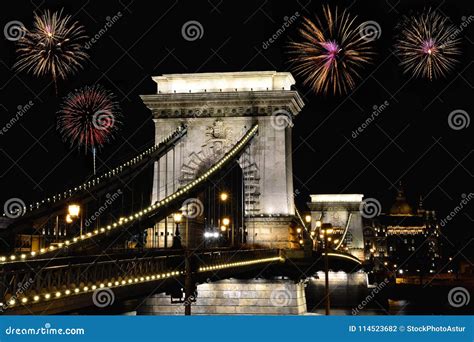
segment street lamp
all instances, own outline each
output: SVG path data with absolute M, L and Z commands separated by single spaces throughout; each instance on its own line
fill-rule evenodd
M 301 235 L 302 230 L 299 226 L 296 230 L 296 231 L 298 235 L 297 234 L 298 241 L 301 247 L 304 247 L 304 241 L 302 237 L 302 233 Z
M 181 248 L 181 240 L 179 228 L 179 223 L 181 222 L 182 218 L 182 214 L 178 212 L 178 213 L 173 214 L 173 219 L 176 225 L 175 235 L 173 238 L 173 248 Z
M 72 204 L 68 205 L 68 213 L 66 216 L 66 222 L 68 223 L 72 223 L 74 218 L 78 218 L 81 212 L 80 207 L 78 204 Z M 82 224 L 82 219 L 81 217 L 80 224 L 80 235 L 84 234 L 83 233 Z M 59 231 L 59 224 L 57 228 Z
M 220 200 L 224 202 L 228 199 L 228 194 L 226 192 L 222 192 L 221 194 L 220 192 Z
M 222 219 L 222 222 L 224 226 L 228 226 L 230 223 L 230 219 L 226 217 Z
M 330 235 L 333 233 L 332 225 L 329 223 L 323 223 L 325 224 L 321 224 L 321 230 L 324 240 L 325 267 L 325 307 L 326 315 L 330 315 L 330 304 L 329 283 L 329 261 L 328 256 L 329 248 L 328 244 L 331 239 Z
M 306 223 L 310 223 L 311 221 L 311 215 L 306 215 L 305 217 L 305 221 Z
M 68 213 L 71 218 L 76 217 L 78 217 L 80 212 L 80 206 L 76 204 L 72 204 L 68 206 Z

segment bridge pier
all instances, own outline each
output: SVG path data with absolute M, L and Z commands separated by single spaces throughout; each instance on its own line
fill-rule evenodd
M 244 213 L 235 228 L 247 229 L 247 242 L 267 247 L 288 248 L 301 248 L 292 242 L 291 221 L 295 213 L 292 160 L 292 135 L 293 120 L 305 105 L 297 91 L 290 88 L 296 82 L 290 73 L 270 71 L 258 72 L 211 73 L 193 74 L 168 74 L 152 78 L 157 84 L 157 93 L 140 96 L 153 115 L 155 124 L 155 137 L 158 142 L 183 123 L 187 125 L 187 134 L 168 155 L 161 157 L 155 164 L 152 194 L 152 202 L 161 200 L 178 189 L 192 182 L 205 172 L 229 151 L 249 128 L 258 123 L 258 133 L 236 161 L 241 173 L 242 190 L 238 197 L 242 199 L 236 208 Z M 198 208 L 198 216 L 206 216 L 205 229 L 218 232 L 221 228 L 206 210 L 210 207 L 199 198 L 188 198 L 182 205 L 191 204 Z M 231 199 L 237 197 L 237 188 L 229 192 Z
M 227 279 L 214 282 L 197 285 L 196 301 L 192 303 L 192 315 L 301 315 L 307 312 L 306 305 L 305 288 L 302 282 L 296 283 L 291 280 L 275 280 L 251 279 L 247 280 Z M 137 315 L 184 315 L 184 303 L 171 303 L 169 295 L 162 293 L 148 297 L 137 310 Z
M 246 219 L 247 239 L 247 243 L 250 244 L 258 245 L 270 248 L 287 249 L 296 249 L 300 247 L 297 236 L 296 229 L 297 224 L 294 216 L 257 216 L 255 217 L 249 217 Z

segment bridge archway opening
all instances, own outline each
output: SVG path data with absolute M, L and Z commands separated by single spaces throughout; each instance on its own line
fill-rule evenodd
M 243 243 L 244 221 L 243 210 L 244 212 L 243 193 L 244 185 L 242 180 L 243 176 L 240 165 L 235 161 L 230 168 L 223 173 L 222 177 L 211 186 L 206 189 L 203 193 L 204 202 L 206 207 L 205 211 L 204 232 L 204 241 L 206 247 L 215 245 L 211 236 L 218 234 L 219 238 L 216 242 L 226 246 L 237 245 Z

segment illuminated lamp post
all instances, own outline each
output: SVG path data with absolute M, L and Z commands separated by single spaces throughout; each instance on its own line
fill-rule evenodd
M 225 192 L 221 192 L 219 196 L 221 201 L 223 202 L 227 201 L 228 197 L 228 194 Z
M 182 247 L 181 242 L 180 232 L 179 229 L 179 225 L 182 220 L 182 214 L 180 213 L 176 213 L 174 214 L 173 215 L 173 219 L 176 225 L 176 227 L 175 234 L 174 234 L 172 247 L 176 249 L 176 248 L 180 248 Z
M 315 228 L 313 232 L 312 230 L 312 235 L 314 235 L 316 237 L 319 232 L 320 228 L 321 228 L 321 224 L 322 224 L 320 220 L 316 220 L 315 223 Z M 315 237 L 313 241 L 314 245 L 314 249 L 318 248 L 317 247 L 317 240 Z
M 297 236 L 298 241 L 301 247 L 303 247 L 304 242 L 302 238 L 302 233 L 301 235 L 302 230 L 299 226 L 296 230 L 298 235 Z
M 68 213 L 66 216 L 66 222 L 68 223 L 72 223 L 74 218 L 78 218 L 80 216 L 81 210 L 79 205 L 77 204 L 71 204 L 69 205 L 68 206 Z M 84 234 L 83 233 L 82 219 L 81 217 L 80 224 L 80 235 Z
M 221 222 L 222 222 L 221 231 L 224 232 L 222 233 L 227 232 L 227 239 L 229 238 L 228 233 L 229 233 L 228 229 L 230 224 L 230 219 L 228 217 L 224 217 Z
M 329 243 L 331 240 L 331 236 L 333 232 L 332 225 L 329 223 L 325 223 L 321 225 L 321 231 L 323 236 L 324 246 L 325 262 L 324 260 L 325 266 L 325 309 L 326 315 L 330 315 L 330 304 L 329 283 L 329 260 L 328 256 L 329 248 Z

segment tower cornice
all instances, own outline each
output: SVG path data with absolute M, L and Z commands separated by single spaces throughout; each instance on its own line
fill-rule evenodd
M 266 116 L 274 114 L 278 110 L 284 110 L 295 117 L 302 110 L 304 103 L 297 91 L 293 90 L 265 90 L 262 91 L 209 92 L 191 93 L 173 93 L 142 95 L 141 97 L 144 103 L 152 112 L 155 119 L 162 118 L 216 117 L 251 116 Z

